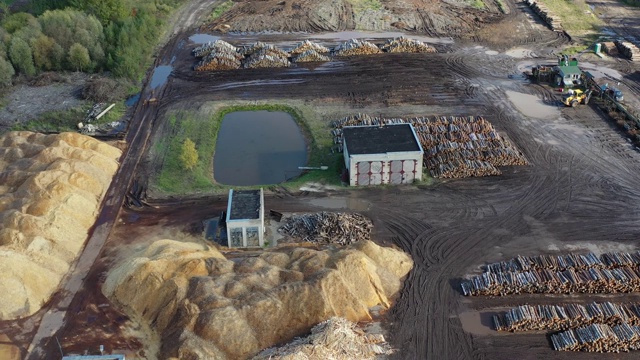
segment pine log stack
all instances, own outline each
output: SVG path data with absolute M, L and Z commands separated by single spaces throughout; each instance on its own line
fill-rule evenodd
M 370 220 L 361 214 L 353 213 L 320 212 L 308 214 L 295 215 L 286 219 L 284 225 L 279 228 L 278 232 L 301 240 L 306 242 L 325 243 L 331 243 L 343 245 L 347 245 L 362 240 L 370 240 L 371 232 L 373 224 Z
M 335 55 L 341 57 L 354 56 L 367 55 L 378 54 L 382 52 L 376 45 L 370 42 L 358 39 L 351 39 L 339 45 L 335 50 Z
M 331 60 L 328 56 L 319 53 L 314 50 L 308 50 L 298 55 L 293 58 L 293 62 L 297 63 L 304 62 L 327 62 Z
M 563 31 L 560 18 L 552 13 L 547 7 L 538 0 L 525 0 L 525 2 L 536 14 L 542 18 L 542 20 L 546 22 L 552 30 L 557 31 Z
M 254 53 L 245 60 L 243 67 L 246 68 L 279 68 L 292 66 L 288 58 L 288 53 L 271 45 L 267 45 L 257 52 Z
M 194 70 L 199 71 L 213 71 L 228 70 L 239 69 L 241 66 L 241 62 L 236 54 L 220 52 L 212 52 L 203 58 L 194 68 Z
M 632 61 L 640 61 L 640 50 L 637 46 L 630 42 L 626 41 L 616 41 L 615 43 L 618 49 L 618 52 L 626 57 Z
M 330 49 L 317 43 L 309 41 L 310 40 L 306 40 L 296 45 L 296 47 L 289 52 L 293 56 L 300 55 L 308 51 L 314 51 L 320 54 L 325 54 L 330 52 Z
M 576 351 L 597 352 L 601 353 L 610 352 L 626 352 L 640 349 L 640 327 L 623 323 L 622 324 L 611 326 L 604 324 L 592 324 L 588 326 L 569 330 L 551 335 L 550 338 L 554 350 L 561 351 Z
M 253 54 L 258 52 L 264 48 L 268 46 L 269 45 L 265 43 L 260 41 L 257 41 L 257 42 L 249 46 L 244 46 L 238 50 L 241 53 L 246 56 L 249 56 Z
M 217 40 L 214 42 L 209 42 L 197 47 L 192 50 L 193 55 L 199 58 L 203 58 L 213 52 L 234 53 L 238 53 L 238 49 L 234 46 L 222 40 Z
M 381 50 L 391 53 L 434 53 L 438 51 L 435 48 L 418 40 L 410 39 L 403 37 L 397 37 L 399 38 L 389 39 L 381 46 Z

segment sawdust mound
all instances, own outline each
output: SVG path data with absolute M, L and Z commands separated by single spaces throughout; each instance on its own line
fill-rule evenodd
M 28 316 L 37 311 L 53 292 L 83 246 L 89 230 L 95 220 L 100 202 L 118 166 L 117 160 L 121 154 L 120 150 L 89 137 L 74 133 L 47 135 L 28 132 L 11 132 L 0 137 L 0 273 L 2 277 L 0 284 L 0 319 L 5 320 Z
M 198 359 L 243 359 L 254 355 L 261 350 L 305 334 L 316 324 L 335 316 L 354 321 L 370 319 L 369 309 L 375 305 L 390 306 L 390 298 L 400 290 L 401 280 L 414 265 L 408 255 L 395 249 L 380 247 L 370 241 L 362 241 L 345 248 L 320 251 L 301 247 L 277 249 L 265 252 L 258 256 L 229 260 L 216 250 L 202 245 L 160 239 L 119 264 L 110 271 L 102 289 L 104 294 L 131 316 L 150 324 L 163 339 L 161 358 Z

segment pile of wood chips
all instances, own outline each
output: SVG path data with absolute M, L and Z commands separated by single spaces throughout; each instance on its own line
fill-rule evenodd
M 373 226 L 372 222 L 362 214 L 351 213 L 319 212 L 321 213 L 314 213 L 291 216 L 285 220 L 285 224 L 277 230 L 281 233 L 299 239 L 305 242 L 326 243 L 333 243 L 342 245 L 346 245 L 363 240 L 370 240 L 371 230 Z

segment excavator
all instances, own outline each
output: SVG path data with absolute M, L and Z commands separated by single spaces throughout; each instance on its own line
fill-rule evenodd
M 573 89 L 563 96 L 562 101 L 565 106 L 575 107 L 579 104 L 588 104 L 590 99 L 593 92 L 591 89 L 585 90 Z

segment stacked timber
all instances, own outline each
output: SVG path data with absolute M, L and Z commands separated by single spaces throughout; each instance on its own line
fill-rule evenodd
M 370 236 L 373 225 L 371 221 L 362 215 L 355 213 L 345 213 L 322 212 L 318 213 L 295 215 L 290 217 L 285 220 L 285 224 L 278 229 L 279 232 L 306 242 L 327 243 L 335 243 L 343 245 L 347 245 L 362 240 L 370 240 Z
M 616 45 L 615 42 L 603 42 L 602 44 L 601 42 L 601 47 L 602 51 L 611 56 L 619 55 L 618 54 L 618 50 Z
M 257 42 L 249 46 L 243 46 L 240 50 L 239 48 L 239 52 L 246 56 L 248 56 L 258 52 L 264 48 L 268 46 L 269 45 L 263 42 L 257 41 Z
M 551 29 L 555 31 L 562 31 L 561 21 L 559 17 L 551 13 L 551 11 L 543 4 L 538 0 L 525 0 L 525 3 L 550 26 Z
M 551 335 L 551 342 L 554 350 L 561 351 L 576 351 L 597 352 L 601 353 L 608 352 L 616 352 L 636 350 L 640 349 L 640 327 L 624 323 L 619 325 L 611 326 L 604 324 L 595 324 L 566 331 Z
M 193 49 L 192 52 L 195 57 L 202 58 L 208 55 L 213 52 L 233 53 L 237 53 L 238 49 L 234 46 L 222 40 L 217 40 L 214 42 L 209 42 Z
M 212 52 L 203 58 L 194 68 L 197 71 L 209 71 L 228 70 L 239 69 L 241 66 L 241 62 L 236 55 L 236 53 Z
M 618 49 L 618 52 L 628 58 L 632 61 L 640 61 L 640 50 L 637 46 L 632 43 L 625 41 L 616 41 L 615 43 Z
M 308 51 L 315 51 L 316 53 L 325 54 L 330 52 L 330 49 L 317 43 L 309 41 L 310 40 L 306 40 L 296 45 L 296 47 L 289 52 L 293 56 L 302 54 Z
M 268 45 L 263 48 L 259 51 L 249 56 L 246 60 L 244 64 L 244 68 L 277 68 L 288 67 L 292 65 L 288 58 L 288 53 L 281 50 L 272 46 Z
M 308 50 L 298 55 L 293 58 L 293 62 L 299 63 L 300 62 L 327 62 L 331 60 L 328 56 L 320 54 L 314 50 Z
M 435 48 L 418 40 L 409 39 L 404 37 L 400 37 L 398 38 L 390 39 L 385 42 L 381 47 L 383 51 L 391 53 L 433 53 L 437 52 Z
M 335 50 L 335 55 L 343 57 L 350 56 L 368 55 L 381 53 L 382 51 L 374 44 L 370 42 L 364 40 L 356 39 L 351 39 L 339 45 Z

